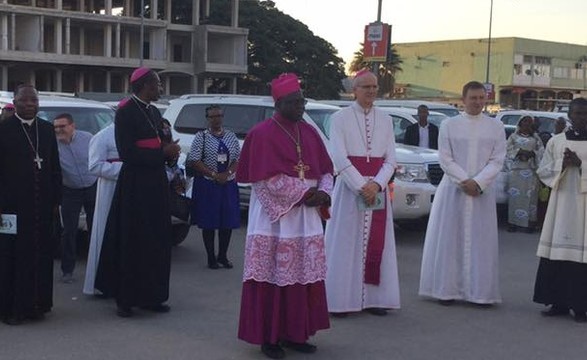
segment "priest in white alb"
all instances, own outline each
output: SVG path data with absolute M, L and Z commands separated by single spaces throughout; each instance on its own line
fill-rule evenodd
M 498 234 L 495 191 L 492 184 L 502 168 L 506 152 L 506 142 L 503 124 L 487 116 L 482 113 L 486 100 L 486 91 L 483 84 L 473 81 L 464 85 L 462 94 L 465 110 L 464 114 L 445 120 L 441 125 L 439 135 L 439 152 L 440 164 L 445 173 L 443 178 L 436 191 L 427 228 L 423 253 L 419 294 L 438 299 L 442 305 L 451 305 L 456 299 L 487 306 L 501 301 L 498 271 Z
M 572 309 L 575 322 L 587 323 L 587 235 L 586 225 L 587 215 L 587 98 L 574 98 L 569 105 L 569 115 L 572 125 L 570 129 L 551 138 L 547 144 L 545 153 L 537 172 L 540 179 L 544 184 L 552 188 L 547 211 L 540 238 L 537 255 L 541 258 L 536 278 L 533 301 L 551 307 L 543 312 L 543 316 L 567 316 Z
M 337 174 L 333 195 L 332 218 L 327 224 L 325 236 L 327 267 L 326 285 L 329 311 L 335 316 L 342 317 L 348 313 L 365 310 L 375 315 L 386 315 L 389 309 L 398 309 L 400 305 L 399 286 L 392 209 L 388 193 L 388 185 L 396 166 L 394 131 L 391 117 L 373 105 L 378 89 L 376 76 L 365 69 L 357 73 L 353 81 L 353 89 L 356 99 L 352 105 L 332 115 L 330 131 L 330 151 Z
M 117 180 L 122 164 L 120 161 L 115 141 L 114 130 L 114 124 L 111 124 L 96 134 L 90 141 L 88 164 L 90 173 L 98 177 L 93 223 L 88 252 L 83 293 L 89 295 L 98 295 L 101 293 L 94 286 L 95 280 L 105 228 Z

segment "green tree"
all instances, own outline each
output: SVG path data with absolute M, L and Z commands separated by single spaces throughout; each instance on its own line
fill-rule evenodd
M 337 56 L 337 50 L 328 42 L 312 33 L 306 25 L 278 10 L 273 1 L 240 1 L 239 26 L 249 29 L 248 44 L 248 74 L 239 79 L 237 88 L 240 93 L 251 94 L 270 94 L 268 83 L 280 73 L 289 72 L 294 72 L 301 78 L 305 96 L 317 99 L 339 99 L 339 93 L 343 90 L 342 81 L 345 77 L 343 60 Z M 223 25 L 229 23 L 230 3 L 226 0 L 216 0 L 211 2 L 210 23 Z M 212 82 L 217 88 L 222 87 L 222 80 Z
M 383 97 L 390 97 L 393 93 L 395 82 L 395 77 L 396 73 L 402 71 L 401 65 L 403 61 L 399 55 L 396 48 L 391 43 L 388 53 L 387 60 L 382 63 L 378 63 L 378 74 L 380 81 L 380 86 L 378 96 Z M 360 49 L 354 53 L 354 57 L 350 65 L 349 72 L 354 73 L 364 68 L 372 69 L 373 64 L 369 62 L 364 62 L 363 43 L 360 44 Z

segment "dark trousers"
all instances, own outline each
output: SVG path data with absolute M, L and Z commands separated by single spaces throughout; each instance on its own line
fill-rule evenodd
M 86 214 L 86 222 L 89 234 L 91 229 L 95 204 L 96 192 L 96 184 L 86 188 L 74 189 L 63 186 L 62 193 L 62 197 L 61 214 L 63 226 L 63 230 L 61 240 L 62 249 L 61 256 L 61 267 L 63 274 L 72 273 L 75 267 L 76 255 L 76 244 L 79 219 L 82 206 Z

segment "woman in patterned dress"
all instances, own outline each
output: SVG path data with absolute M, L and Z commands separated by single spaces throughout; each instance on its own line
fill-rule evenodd
M 228 260 L 227 255 L 232 229 L 239 228 L 240 224 L 239 195 L 238 188 L 234 174 L 236 170 L 240 153 L 240 146 L 236 135 L 232 132 L 223 128 L 223 110 L 215 104 L 206 108 L 206 116 L 209 124 L 209 128 L 196 134 L 187 159 L 187 166 L 196 171 L 198 175 L 194 179 L 192 201 L 192 223 L 202 229 L 202 236 L 207 254 L 208 268 L 217 270 L 220 266 L 229 269 L 234 265 Z M 218 255 L 215 254 L 215 233 L 218 229 L 219 245 Z
M 508 171 L 508 231 L 514 232 L 521 228 L 530 233 L 534 231 L 537 219 L 537 206 L 539 186 L 539 182 L 536 171 L 543 153 L 544 147 L 540 138 L 533 130 L 533 118 L 530 116 L 522 116 L 518 122 L 516 132 L 511 135 L 508 139 L 507 144 L 506 167 Z

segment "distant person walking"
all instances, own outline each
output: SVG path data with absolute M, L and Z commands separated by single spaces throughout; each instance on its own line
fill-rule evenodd
M 404 137 L 404 144 L 433 149 L 438 149 L 438 136 L 439 130 L 437 126 L 428 121 L 429 111 L 428 107 L 425 105 L 421 105 L 417 107 L 418 122 L 407 127 Z
M 419 294 L 438 299 L 442 305 L 451 305 L 456 299 L 478 304 L 491 304 L 501 302 L 498 269 L 498 234 L 495 193 L 492 183 L 502 169 L 506 151 L 506 144 L 503 124 L 482 114 L 486 99 L 486 91 L 484 85 L 473 80 L 465 85 L 462 92 L 465 114 L 445 120 L 440 127 L 439 140 L 439 150 L 440 164 L 445 173 L 443 178 L 437 189 L 432 207 L 425 238 L 422 263 Z
M 514 232 L 520 229 L 530 233 L 534 232 L 536 226 L 537 218 L 538 195 L 540 186 L 536 171 L 541 160 L 544 149 L 541 138 L 535 133 L 533 127 L 534 119 L 530 116 L 522 116 L 518 122 L 516 131 L 508 138 L 506 147 L 507 151 L 506 156 L 505 166 L 508 172 L 508 232 Z
M 568 114 L 572 124 L 570 129 L 553 137 L 548 143 L 538 170 L 538 175 L 543 183 L 552 188 L 547 211 L 539 242 L 537 254 L 540 258 L 535 284 L 533 300 L 537 303 L 551 306 L 542 313 L 546 316 L 567 316 L 572 309 L 575 321 L 583 323 L 587 321 L 587 231 L 585 226 L 587 222 L 587 98 L 576 98 L 571 101 Z
M 82 206 L 85 212 L 87 229 L 90 234 L 92 230 L 92 224 L 96 195 L 96 185 L 97 177 L 89 171 L 88 162 L 89 145 L 92 138 L 91 133 L 76 129 L 73 117 L 66 112 L 55 117 L 53 124 L 58 142 L 59 154 L 63 181 L 61 215 L 63 226 L 61 248 L 61 265 L 62 275 L 61 282 L 70 283 L 74 281 L 73 274 L 75 267 L 77 252 L 77 239 L 79 220 Z

